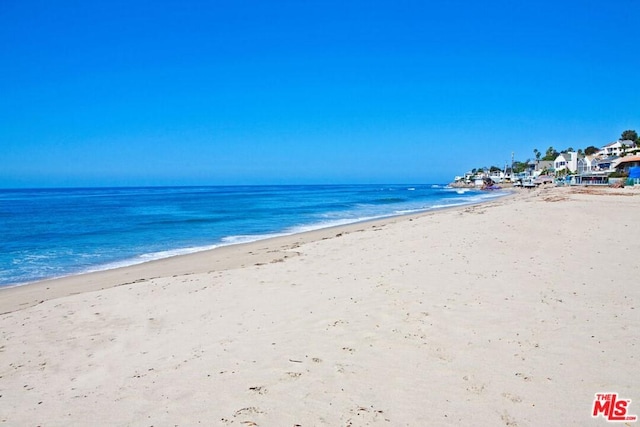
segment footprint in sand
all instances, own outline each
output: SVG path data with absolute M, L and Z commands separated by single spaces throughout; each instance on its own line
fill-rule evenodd
M 506 392 L 501 394 L 503 397 L 509 400 L 514 403 L 520 403 L 522 402 L 522 398 L 516 395 L 514 395 Z
M 266 387 L 262 386 L 257 386 L 253 387 L 250 387 L 249 390 L 250 391 L 255 393 L 261 395 L 267 394 L 268 391 Z
M 296 379 L 303 375 L 302 374 L 301 372 L 285 372 L 285 375 L 287 375 L 287 377 L 291 379 Z
M 505 412 L 501 417 L 502 421 L 504 422 L 507 427 L 516 427 L 519 425 L 518 424 L 505 410 Z
M 384 411 L 377 409 L 372 406 L 366 407 L 360 406 L 349 410 L 350 415 L 346 422 L 346 426 L 353 426 L 355 421 L 360 426 L 363 422 L 367 424 L 374 422 L 378 422 L 382 420 L 386 422 L 390 422 L 390 419 L 386 418 Z
M 263 414 L 264 412 L 258 408 L 256 407 L 246 407 L 238 410 L 232 415 L 235 417 L 242 416 L 259 414 Z
M 477 385 L 479 384 L 473 384 L 466 388 L 467 391 L 474 394 L 480 395 L 485 389 L 485 385 L 483 384 Z

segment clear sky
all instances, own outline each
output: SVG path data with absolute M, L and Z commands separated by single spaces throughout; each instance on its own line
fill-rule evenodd
M 506 164 L 514 151 L 517 161 L 533 157 L 533 149 L 600 146 L 617 139 L 626 128 L 640 130 L 640 4 L 639 0 L 435 1 L 259 0 L 163 1 L 1 0 L 0 5 L 0 187 L 325 183 L 442 183 L 474 167 Z

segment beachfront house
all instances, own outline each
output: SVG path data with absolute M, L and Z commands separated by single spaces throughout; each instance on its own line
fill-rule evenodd
M 576 155 L 576 170 L 571 171 L 573 174 L 568 178 L 570 185 L 607 185 L 609 173 L 611 172 L 610 168 L 614 160 L 609 160 L 605 163 L 595 155 L 583 156 L 585 155 Z
M 640 155 L 640 146 L 637 145 L 639 144 L 635 144 L 635 145 L 626 149 L 626 154 L 629 155 Z
M 629 151 L 634 151 L 636 146 L 635 142 L 630 140 L 619 140 L 606 145 L 597 153 L 597 156 L 602 158 L 607 157 L 619 157 L 628 154 Z
M 617 164 L 616 163 L 615 169 L 621 172 L 628 174 L 630 168 L 635 167 L 640 167 L 640 154 L 635 156 L 628 156 L 621 158 Z
M 558 155 L 554 161 L 554 168 L 556 172 L 560 172 L 566 170 L 572 173 L 576 172 L 578 168 L 578 154 L 575 152 L 566 152 Z
M 625 156 L 637 154 L 637 145 L 634 141 L 628 140 L 625 140 L 621 141 L 621 152 L 620 156 L 623 157 Z
M 590 172 L 581 174 L 570 176 L 570 185 L 607 185 L 609 181 L 608 174 L 607 172 Z
M 616 166 L 621 158 L 617 157 L 608 157 L 606 158 L 599 159 L 596 161 L 596 165 L 594 170 L 599 171 L 606 171 L 613 172 L 615 169 L 615 164 Z
M 619 159 L 615 166 L 616 171 L 622 173 L 626 176 L 626 180 L 629 185 L 640 185 L 640 155 L 631 155 Z
M 535 167 L 533 172 L 533 176 L 539 176 L 550 172 L 552 173 L 554 169 L 554 161 L 548 160 L 536 160 L 535 163 Z
M 598 162 L 598 158 L 594 155 L 587 156 L 581 157 L 577 159 L 577 174 L 584 174 L 592 172 L 597 170 Z
M 600 157 L 619 157 L 622 153 L 622 141 L 616 141 L 603 146 L 597 154 Z
M 507 177 L 504 171 L 497 171 L 495 170 L 490 172 L 489 177 L 491 180 L 497 183 L 501 183 L 505 181 Z

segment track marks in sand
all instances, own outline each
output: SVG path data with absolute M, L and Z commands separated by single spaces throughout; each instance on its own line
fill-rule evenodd
M 376 408 L 372 405 L 368 406 L 358 406 L 349 410 L 348 413 L 348 418 L 346 420 L 345 427 L 365 426 L 371 423 L 378 423 L 381 421 L 390 422 L 390 419 L 386 418 L 384 411 Z
M 487 387 L 486 383 L 476 381 L 475 378 L 465 375 L 462 379 L 468 384 L 465 388 L 467 392 L 472 393 L 470 394 L 480 395 L 484 393 Z
M 262 395 L 266 394 L 268 393 L 268 389 L 264 386 L 255 386 L 249 388 L 249 391 L 255 394 Z
M 514 375 L 519 378 L 526 382 L 530 382 L 534 379 L 529 375 L 525 374 L 521 372 L 518 372 Z
M 259 426 L 258 422 L 252 421 L 258 416 L 265 414 L 265 412 L 259 408 L 254 406 L 237 409 L 233 414 L 231 418 L 222 418 L 221 420 L 224 424 L 229 425 L 233 424 L 237 421 L 239 425 L 246 426 Z
M 482 207 L 476 206 L 472 206 L 468 208 L 467 208 L 460 212 L 460 215 L 463 215 L 464 213 L 475 214 L 485 214 L 486 211 L 487 210 Z
M 510 401 L 514 403 L 520 403 L 522 402 L 522 398 L 516 395 L 512 395 L 514 394 L 504 392 L 504 393 L 501 394 L 501 396 Z
M 514 418 L 506 411 L 501 415 L 501 419 L 507 427 L 518 427 L 518 424 Z
M 331 367 L 324 365 L 320 357 L 309 355 L 293 354 L 288 357 L 283 358 L 273 362 L 266 368 L 259 368 L 263 374 L 260 380 L 252 383 L 247 383 L 242 390 L 232 385 L 229 390 L 234 390 L 237 395 L 235 400 L 239 407 L 229 405 L 218 420 L 220 425 L 231 426 L 269 426 L 273 425 L 296 426 L 303 426 L 316 425 L 307 419 L 292 418 L 296 415 L 288 413 L 289 408 L 279 404 L 289 396 L 298 396 L 302 399 L 310 395 L 309 384 L 319 381 L 326 376 L 323 371 Z M 233 381 L 236 385 L 251 378 L 245 370 L 237 371 Z

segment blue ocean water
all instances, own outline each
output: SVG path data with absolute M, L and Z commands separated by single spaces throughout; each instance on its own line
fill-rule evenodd
M 0 286 L 26 283 L 44 279 L 134 264 L 165 257 L 264 238 L 364 220 L 478 202 L 502 193 L 454 189 L 439 185 L 315 185 L 311 186 L 236 186 L 6 190 L 0 190 Z

